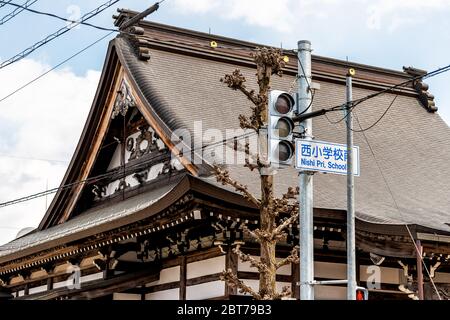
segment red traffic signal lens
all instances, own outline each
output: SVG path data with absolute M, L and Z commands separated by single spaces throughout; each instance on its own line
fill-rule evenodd
M 357 290 L 356 293 L 356 300 L 363 301 L 361 300 L 365 300 L 365 295 L 363 291 L 361 290 Z
M 292 111 L 294 103 L 292 97 L 286 94 L 282 94 L 278 96 L 278 97 L 275 104 L 275 110 L 280 114 L 287 114 Z
M 278 159 L 278 162 L 282 163 L 286 162 L 292 157 L 294 153 L 294 149 L 292 145 L 292 144 L 287 141 L 280 141 L 274 151 L 275 153 L 273 158 Z

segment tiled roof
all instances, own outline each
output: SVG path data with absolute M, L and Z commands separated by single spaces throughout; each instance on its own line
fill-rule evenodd
M 172 183 L 145 193 L 133 197 L 106 207 L 92 209 L 66 222 L 41 231 L 31 233 L 8 243 L 4 245 L 0 246 L 0 257 L 5 256 L 23 250 L 27 249 L 56 240 L 73 235 L 82 231 L 88 230 L 92 230 L 97 227 L 107 225 L 116 220 L 133 215 L 135 213 L 151 206 L 161 199 L 172 190 L 176 183 Z
M 389 113 L 373 128 L 365 133 L 375 156 L 373 156 L 362 133 L 355 133 L 355 145 L 360 146 L 361 164 L 361 176 L 355 179 L 357 217 L 368 222 L 390 224 L 416 224 L 441 230 L 449 231 L 450 215 L 450 129 L 437 113 L 428 113 L 414 95 L 399 95 Z M 119 56 L 150 106 L 172 130 L 183 128 L 193 129 L 195 122 L 201 120 L 203 129 L 214 128 L 222 130 L 239 128 L 238 114 L 247 113 L 251 104 L 244 95 L 225 86 L 219 79 L 236 68 L 235 63 L 222 61 L 150 47 L 150 61 L 139 60 L 131 43 L 126 38 L 116 38 L 115 43 Z M 327 174 L 316 174 L 314 180 L 314 206 L 318 208 L 337 209 L 346 209 L 346 176 Z M 394 97 L 394 94 L 385 94 L 357 106 L 356 115 L 363 128 L 367 127 L 379 118 Z M 314 99 L 313 109 L 342 104 L 345 98 L 345 86 L 331 81 L 316 80 L 321 86 Z M 325 117 L 314 118 L 313 131 L 316 139 L 345 144 L 345 122 L 334 125 L 329 123 Z M 228 169 L 236 179 L 248 185 L 257 195 L 259 188 L 257 176 L 245 168 L 232 166 Z M 297 172 L 292 169 L 283 169 L 275 177 L 275 186 L 278 193 L 297 184 Z M 288 90 L 294 79 L 292 75 L 285 75 L 281 78 L 274 77 L 272 89 Z M 240 65 L 239 68 L 248 80 L 247 86 L 256 90 L 255 69 Z M 375 91 L 354 87 L 354 98 L 362 97 Z M 341 118 L 343 114 L 337 113 L 331 116 L 335 120 Z M 209 178 L 210 183 L 215 183 L 213 178 Z

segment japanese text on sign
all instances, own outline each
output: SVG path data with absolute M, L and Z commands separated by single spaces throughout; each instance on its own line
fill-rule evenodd
M 305 171 L 318 171 L 339 174 L 347 174 L 347 164 L 348 154 L 346 145 L 317 141 L 297 139 L 296 142 L 296 168 Z M 353 148 L 353 174 L 359 177 L 359 147 L 355 146 Z

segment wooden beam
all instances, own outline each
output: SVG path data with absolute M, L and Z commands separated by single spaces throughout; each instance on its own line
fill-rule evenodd
M 84 163 L 80 174 L 77 181 L 83 181 L 88 177 L 97 158 L 100 147 L 109 126 L 115 99 L 120 88 L 124 75 L 123 68 L 118 66 L 118 70 L 115 71 L 116 78 L 116 82 L 113 86 L 113 89 L 108 96 L 106 106 L 103 111 L 96 131 L 95 137 L 90 146 L 91 151 L 88 157 Z M 70 217 L 71 213 L 74 208 L 83 188 L 84 188 L 85 184 L 79 184 L 73 187 L 72 195 L 68 200 L 67 204 L 62 216 L 57 223 L 64 223 Z
M 180 283 L 179 281 L 175 281 L 175 282 L 166 283 L 154 286 L 153 286 L 143 289 L 145 293 L 152 293 L 162 291 L 179 288 L 180 287 Z
M 180 281 L 179 296 L 179 300 L 186 300 L 186 287 L 187 269 L 186 256 L 181 256 L 180 261 Z
M 296 299 L 299 300 L 300 298 L 300 288 L 299 284 L 300 278 L 299 276 L 300 272 L 299 268 L 299 264 L 297 264 L 291 263 L 291 272 L 292 276 L 291 283 L 291 290 L 292 292 L 291 297 Z
M 49 277 L 47 280 L 47 291 L 49 291 L 53 289 L 53 277 Z
M 55 299 L 62 296 L 66 296 L 72 299 L 94 299 L 99 297 L 111 295 L 116 292 L 123 292 L 129 289 L 138 287 L 159 279 L 160 269 L 158 265 L 153 268 L 147 268 L 144 270 L 130 274 L 115 276 L 108 279 L 103 279 L 85 283 L 80 289 L 73 289 L 63 288 L 53 289 L 52 291 L 34 294 L 25 297 L 21 297 L 18 299 L 43 300 L 48 300 Z
M 239 278 L 239 279 L 258 280 L 259 278 L 259 273 L 255 272 L 253 272 L 239 271 L 237 274 Z M 291 283 L 292 279 L 292 276 L 290 275 L 283 275 L 277 274 L 276 277 L 276 281 L 283 282 L 287 282 Z
M 226 270 L 231 270 L 233 274 L 237 274 L 238 268 L 238 259 L 237 254 L 234 253 L 230 247 L 227 252 L 226 259 Z M 226 282 L 225 291 L 225 296 L 229 297 L 231 295 L 236 295 L 237 293 L 237 289 L 236 287 L 232 287 L 227 283 Z
M 418 293 L 419 300 L 424 300 L 424 289 L 423 274 L 422 257 L 422 253 L 423 249 L 422 248 L 421 242 L 420 240 L 416 240 L 416 253 L 417 273 Z
M 221 273 L 214 273 L 216 274 L 212 274 L 199 277 L 190 279 L 187 280 L 186 283 L 187 286 L 191 286 L 215 281 L 220 280 Z

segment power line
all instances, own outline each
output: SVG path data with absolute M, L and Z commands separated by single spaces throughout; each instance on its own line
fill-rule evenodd
M 1 8 L 12 1 L 13 0 L 9 0 L 7 1 L 1 1 L 0 5 L 0 9 Z
M 28 201 L 44 196 L 58 192 L 60 190 L 70 189 L 80 184 L 91 184 L 111 177 L 118 176 L 118 179 L 125 177 L 129 174 L 142 169 L 146 169 L 149 162 L 169 160 L 172 155 L 157 155 L 144 160 L 144 161 L 131 165 L 124 164 L 117 167 L 112 171 L 85 179 L 85 180 L 76 181 L 71 183 L 47 190 L 12 200 L 6 202 L 0 203 L 0 208 L 9 206 Z M 256 134 L 256 132 L 250 132 L 241 135 L 206 145 L 197 148 L 193 148 L 188 151 L 193 152 L 212 147 L 226 142 L 240 140 Z
M 360 128 L 360 132 L 361 132 L 365 140 L 374 160 L 379 172 L 393 201 L 397 211 L 399 213 L 402 220 L 405 221 L 404 223 L 410 238 L 414 246 L 416 254 L 419 256 L 433 286 L 438 296 L 439 300 L 442 300 L 440 295 L 427 267 L 419 249 L 415 241 L 411 231 L 406 220 L 405 220 L 391 189 L 389 184 L 379 164 L 374 151 L 365 133 L 366 130 L 363 130 L 359 120 L 355 112 L 354 114 Z M 396 99 L 394 97 L 393 101 Z
M 396 100 L 398 96 L 398 95 L 399 94 L 395 95 L 388 107 L 387 107 L 383 113 L 373 124 L 368 127 L 364 129 L 361 128 L 361 125 L 360 127 L 361 129 L 359 130 L 351 129 L 352 131 L 362 133 L 369 130 L 378 124 L 384 117 L 393 105 Z M 359 124 L 359 119 L 358 122 Z M 351 112 L 353 112 L 352 110 Z M 356 116 L 356 113 L 355 114 Z
M 0 158 L 7 158 L 25 160 L 39 161 L 48 162 L 67 163 L 68 163 L 68 161 L 58 160 L 49 159 L 41 158 L 28 157 L 18 156 L 6 154 L 0 154 Z
M 2 25 L 12 19 L 23 11 L 30 6 L 36 2 L 38 1 L 36 0 L 28 0 L 19 8 L 17 8 L 10 13 L 6 15 L 2 18 L 0 20 L 0 25 Z M 2 1 L 3 6 L 7 4 L 12 4 L 11 1 Z
M 362 98 L 351 101 L 350 102 L 353 106 L 354 107 L 363 102 L 378 96 L 385 93 L 390 92 L 396 89 L 404 86 L 413 82 L 417 80 L 423 79 L 430 78 L 437 75 L 450 71 L 450 64 L 445 66 L 437 69 L 422 75 L 419 75 L 411 78 L 405 81 L 389 87 L 382 90 L 378 92 L 374 93 Z
M 405 81 L 386 88 L 381 91 L 366 96 L 362 98 L 353 100 L 347 103 L 352 106 L 348 109 L 351 111 L 343 117 L 337 121 L 331 121 L 326 114 L 326 112 L 338 111 L 343 109 L 347 104 L 338 105 L 324 109 L 325 113 L 323 113 L 327 119 L 331 124 L 336 124 L 341 122 L 346 119 L 349 113 L 352 112 L 355 107 L 364 102 L 368 100 L 396 89 L 404 86 L 416 80 L 430 78 L 446 72 L 450 71 L 450 64 L 425 74 L 416 76 L 410 79 Z M 382 116 L 383 117 L 392 106 L 391 104 Z M 378 123 L 381 119 L 378 119 L 377 122 Z M 392 102 L 392 105 L 394 101 L 395 101 L 395 98 Z
M 0 103 L 12 96 L 43 77 L 59 67 L 87 50 L 104 39 L 110 36 L 113 32 L 111 32 L 103 36 L 75 53 L 62 61 L 48 70 L 38 76 L 25 84 L 21 86 L 5 96 L 0 99 Z
M 27 7 L 13 3 L 9 3 L 12 1 L 0 1 L 3 5 L 8 4 L 12 6 L 14 6 L 18 8 L 22 8 L 22 9 L 35 14 L 47 16 L 58 19 L 62 21 L 68 22 L 72 24 L 76 24 L 77 23 L 95 28 L 100 30 L 107 31 L 113 31 L 117 32 L 118 30 L 103 27 L 99 26 L 89 23 L 77 20 L 72 20 L 59 16 L 55 14 L 36 10 L 27 8 Z
M 0 69 L 1 69 L 24 58 L 42 46 L 46 44 L 64 34 L 83 22 L 92 18 L 121 0 L 110 0 L 101 5 L 93 10 L 82 16 L 80 20 L 73 24 L 62 28 L 38 42 L 0 64 Z

